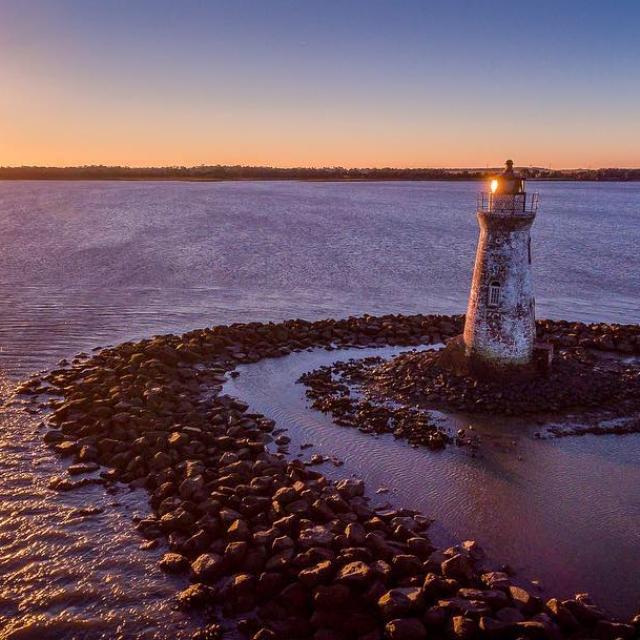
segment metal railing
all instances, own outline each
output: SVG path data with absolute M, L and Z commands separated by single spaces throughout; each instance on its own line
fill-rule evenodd
M 486 213 L 493 213 L 507 215 L 536 215 L 539 200 L 538 193 L 528 194 L 524 193 L 518 194 L 496 194 L 489 192 L 480 192 L 477 197 L 477 210 Z

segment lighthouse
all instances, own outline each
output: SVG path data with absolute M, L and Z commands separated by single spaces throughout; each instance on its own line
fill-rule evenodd
M 478 195 L 476 214 L 480 229 L 462 342 L 468 370 L 481 377 L 531 373 L 533 369 L 536 333 L 535 328 L 535 302 L 531 270 L 532 258 L 530 231 L 536 216 L 538 200 L 537 194 L 526 194 L 524 179 L 514 173 L 512 160 L 507 160 L 504 172 L 491 181 L 490 191 Z
M 440 355 L 440 365 L 463 375 L 471 375 L 477 378 L 507 381 L 529 376 L 537 372 L 548 372 L 554 352 L 551 345 L 536 343 L 535 302 L 531 270 L 532 256 L 530 231 L 536 216 L 538 201 L 537 194 L 526 194 L 524 179 L 514 173 L 512 160 L 507 160 L 504 172 L 491 181 L 490 190 L 478 195 L 476 213 L 480 231 L 463 334 L 450 341 Z

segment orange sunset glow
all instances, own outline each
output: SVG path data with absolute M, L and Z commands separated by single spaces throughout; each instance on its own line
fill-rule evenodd
M 570 46 L 552 38 L 559 28 L 577 30 L 572 12 L 553 17 L 544 13 L 517 37 L 504 38 L 503 22 L 522 23 L 528 16 L 514 8 L 489 21 L 478 11 L 462 15 L 440 8 L 431 15 L 416 6 L 405 14 L 386 7 L 370 15 L 328 8 L 321 19 L 308 7 L 274 7 L 270 14 L 258 8 L 254 15 L 220 4 L 177 12 L 167 7 L 145 12 L 142 3 L 125 14 L 110 12 L 107 7 L 43 2 L 26 4 L 0 2 L 0 165 L 176 165 L 229 164 L 295 166 L 483 167 L 500 165 L 517 137 L 519 162 L 523 165 L 558 167 L 639 166 L 638 79 L 618 66 L 618 60 L 638 58 L 627 26 L 620 18 L 615 41 L 598 30 L 576 36 Z M 544 41 L 549 61 L 539 54 Z

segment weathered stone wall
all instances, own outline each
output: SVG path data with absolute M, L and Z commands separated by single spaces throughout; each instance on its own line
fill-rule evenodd
M 536 215 L 518 215 L 490 212 L 478 212 L 480 231 L 464 333 L 464 340 L 467 357 L 479 364 L 491 367 L 505 368 L 526 366 L 531 363 L 535 338 L 535 306 L 529 254 L 530 229 Z M 489 305 L 489 287 L 494 281 L 500 284 L 499 300 L 494 307 Z

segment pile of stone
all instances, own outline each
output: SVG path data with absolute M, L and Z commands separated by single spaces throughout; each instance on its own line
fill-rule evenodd
M 576 322 L 549 320 L 537 320 L 536 325 L 537 338 L 544 342 L 549 342 L 558 347 L 581 347 L 630 355 L 635 354 L 640 354 L 640 325 L 629 325 L 598 323 L 588 324 Z
M 436 316 L 368 316 L 337 321 L 235 324 L 119 345 L 24 384 L 20 389 L 38 404 L 52 395 L 60 397 L 49 401 L 47 443 L 72 461 L 74 478 L 101 465 L 100 478 L 107 484 L 117 481 L 148 490 L 151 513 L 136 525 L 147 540 L 167 540 L 169 550 L 160 563 L 164 571 L 189 574 L 194 584 L 176 596 L 180 607 L 204 609 L 210 618 L 198 638 L 217 638 L 230 621 L 252 639 L 377 640 L 422 640 L 426 638 L 632 638 L 638 636 L 640 618 L 628 623 L 614 621 L 582 594 L 566 601 L 544 601 L 530 589 L 516 585 L 508 575 L 485 568 L 480 550 L 473 541 L 441 551 L 434 549 L 426 531 L 430 520 L 412 511 L 373 509 L 361 481 L 348 479 L 333 482 L 302 464 L 270 451 L 274 423 L 263 416 L 249 413 L 245 405 L 220 393 L 226 374 L 237 365 L 316 346 L 409 345 L 436 342 L 460 332 L 462 318 Z
M 550 373 L 527 380 L 516 379 L 509 381 L 480 380 L 475 377 L 457 374 L 442 364 L 438 353 L 433 351 L 413 352 L 402 354 L 371 370 L 362 364 L 363 371 L 368 370 L 365 389 L 375 396 L 393 399 L 400 402 L 447 408 L 470 413 L 486 413 L 512 415 L 535 413 L 558 413 L 567 410 L 613 408 L 621 416 L 640 409 L 640 363 L 628 363 L 623 360 L 600 363 L 583 347 L 570 347 L 557 352 Z
M 378 357 L 368 357 L 359 360 L 353 359 L 318 368 L 301 376 L 298 381 L 307 386 L 306 394 L 311 400 L 311 406 L 320 411 L 331 415 L 334 423 L 340 426 L 355 428 L 365 434 L 393 434 L 395 438 L 406 439 L 412 446 L 423 446 L 433 450 L 444 448 L 452 439 L 449 434 L 433 421 L 428 411 L 397 405 L 393 403 L 376 403 L 360 395 L 361 386 L 368 381 L 371 375 L 384 361 Z

